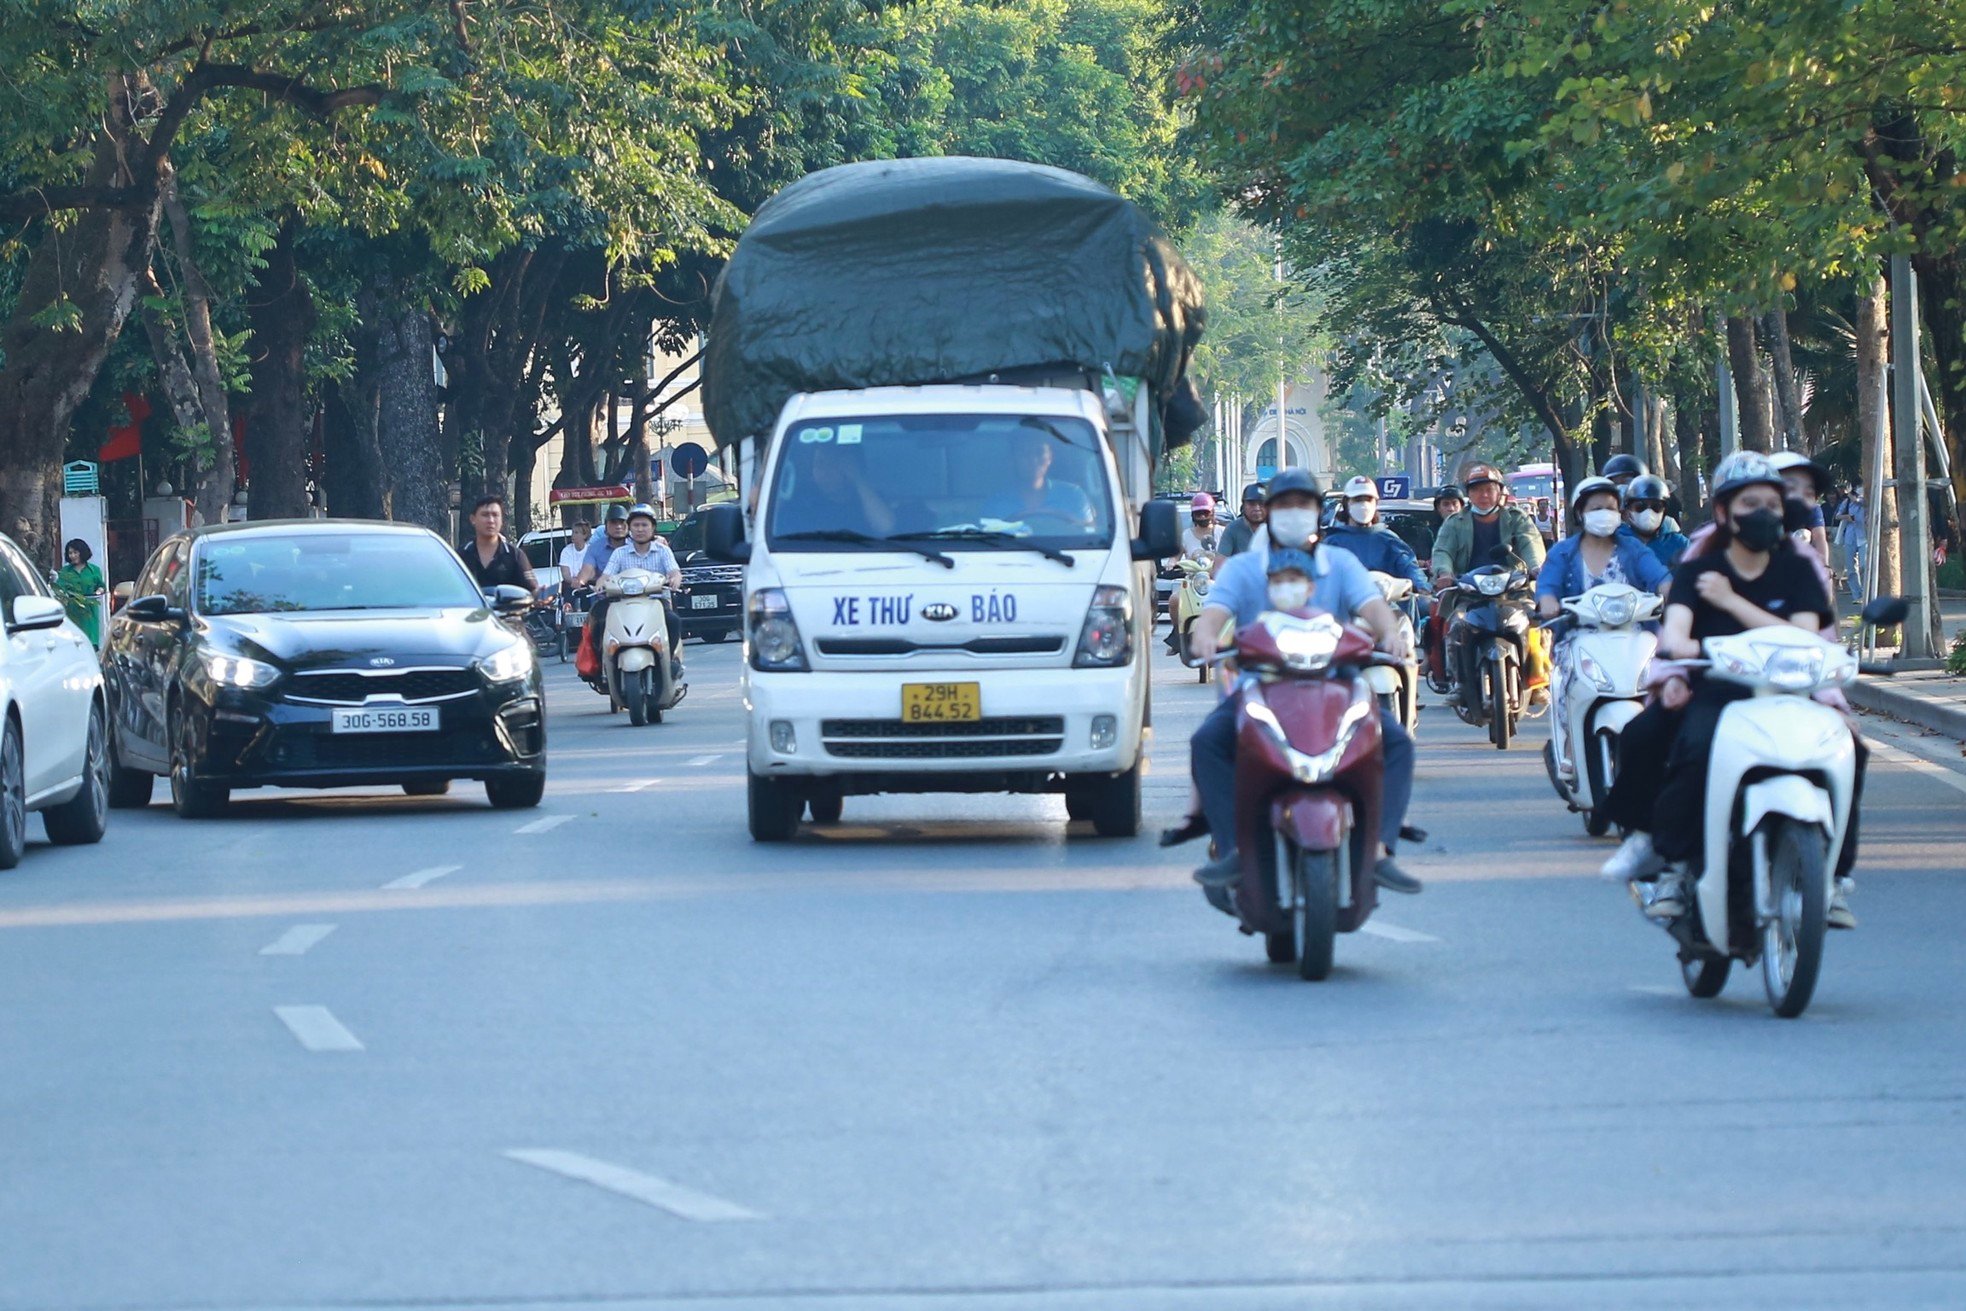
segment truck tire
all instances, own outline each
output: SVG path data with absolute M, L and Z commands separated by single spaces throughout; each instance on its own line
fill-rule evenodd
M 1121 774 L 1099 779 L 1089 794 L 1091 801 L 1090 816 L 1096 835 L 1109 838 L 1131 838 L 1138 835 L 1141 817 L 1141 783 L 1140 768 L 1137 764 Z
M 805 804 L 803 796 L 785 781 L 761 777 L 747 771 L 747 815 L 750 835 L 755 842 L 782 842 L 790 840 L 796 833 Z

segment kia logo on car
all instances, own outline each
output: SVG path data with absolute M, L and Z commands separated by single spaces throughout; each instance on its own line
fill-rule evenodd
M 957 607 L 948 603 L 931 603 L 922 607 L 921 613 L 924 618 L 933 621 L 941 622 L 955 619 L 959 613 Z
M 396 662 L 393 658 L 382 656 L 370 658 L 368 663 L 372 667 L 381 668 L 394 666 Z

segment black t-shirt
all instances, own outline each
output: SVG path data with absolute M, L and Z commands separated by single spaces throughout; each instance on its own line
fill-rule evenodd
M 1502 543 L 1502 515 L 1499 510 L 1494 514 L 1486 516 L 1472 514 L 1472 527 L 1470 569 L 1494 563 L 1496 554 Z
M 517 586 L 531 590 L 532 580 L 527 561 L 512 543 L 501 538 L 489 564 L 482 563 L 476 539 L 467 542 L 461 553 L 463 563 L 485 592 L 502 585 Z
M 1707 602 L 1697 591 L 1697 579 L 1710 570 L 1726 573 L 1737 595 L 1786 622 L 1801 613 L 1813 613 L 1825 629 L 1831 624 L 1834 612 L 1829 598 L 1813 566 L 1786 543 L 1772 555 L 1768 567 L 1756 578 L 1745 582 L 1730 567 L 1723 549 L 1686 559 L 1675 573 L 1671 588 L 1671 604 L 1687 606 L 1693 612 L 1692 635 L 1694 640 L 1742 633 L 1746 628 L 1735 616 Z

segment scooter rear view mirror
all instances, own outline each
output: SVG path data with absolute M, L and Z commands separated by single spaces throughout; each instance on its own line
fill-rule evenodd
M 1889 626 L 1901 623 L 1908 617 L 1910 606 L 1902 597 L 1878 597 L 1867 604 L 1861 612 L 1861 617 L 1864 623 L 1871 626 Z

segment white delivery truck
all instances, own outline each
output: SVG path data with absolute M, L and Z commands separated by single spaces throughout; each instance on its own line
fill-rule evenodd
M 1179 550 L 1174 505 L 1150 500 L 1156 450 L 1189 419 L 1170 403 L 1200 324 L 1199 295 L 1179 258 L 1126 201 L 1072 173 L 998 161 L 921 160 L 833 169 L 796 184 L 759 212 L 720 285 L 705 363 L 706 410 L 719 440 L 746 447 L 746 501 L 705 511 L 706 549 L 744 565 L 749 827 L 758 841 L 788 839 L 808 812 L 817 823 L 838 820 L 846 797 L 885 792 L 1056 792 L 1102 836 L 1134 836 L 1140 825 L 1140 763 L 1149 722 L 1153 560 Z M 898 258 L 920 285 L 911 297 L 884 275 Z M 952 274 L 936 293 L 937 256 Z M 1030 288 L 1058 288 L 1033 305 Z

